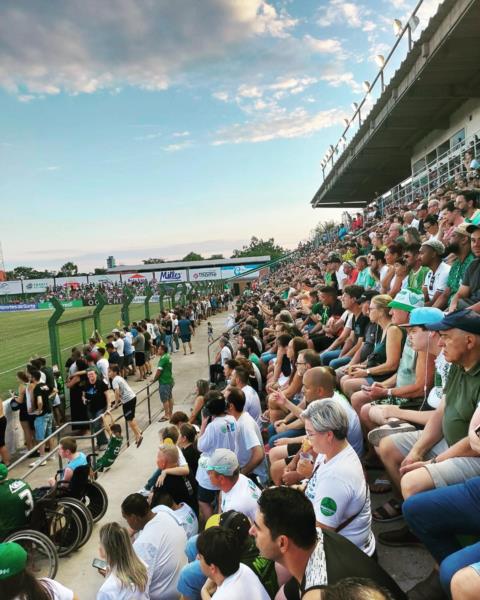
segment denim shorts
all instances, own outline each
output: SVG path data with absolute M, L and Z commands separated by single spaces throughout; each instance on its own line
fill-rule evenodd
M 51 413 L 47 413 L 44 415 L 37 415 L 34 422 L 35 436 L 35 441 L 42 441 L 52 433 L 52 426 L 53 418 Z

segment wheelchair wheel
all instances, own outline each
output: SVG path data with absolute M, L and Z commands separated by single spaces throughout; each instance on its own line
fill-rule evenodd
M 102 486 L 94 481 L 89 481 L 87 485 L 83 500 L 84 504 L 88 507 L 92 515 L 93 521 L 96 523 L 103 517 L 108 507 L 108 498 L 106 492 Z
M 47 536 L 38 531 L 26 529 L 14 533 L 7 537 L 3 542 L 15 542 L 22 546 L 26 551 L 28 555 L 28 561 L 27 566 L 33 572 L 37 578 L 46 577 L 53 579 L 57 573 L 58 565 L 58 555 L 54 544 Z
M 55 509 L 45 509 L 47 534 L 54 544 L 60 557 L 66 556 L 77 548 L 83 535 L 83 528 L 81 520 L 76 511 L 71 507 L 58 502 Z
M 77 549 L 81 547 L 90 539 L 93 529 L 94 522 L 93 521 L 92 516 L 87 506 L 80 501 L 76 499 L 68 497 L 65 497 L 58 500 L 58 504 L 71 508 L 76 513 L 80 520 L 82 525 L 82 533 L 79 541 L 77 545 Z

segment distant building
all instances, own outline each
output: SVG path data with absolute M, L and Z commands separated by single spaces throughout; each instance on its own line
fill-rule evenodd
M 114 257 L 112 256 L 108 256 L 107 259 L 107 268 L 110 269 L 116 267 L 116 261 Z

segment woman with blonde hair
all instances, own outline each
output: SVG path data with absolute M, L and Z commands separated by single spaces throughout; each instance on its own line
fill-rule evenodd
M 149 600 L 147 565 L 138 557 L 133 549 L 127 530 L 115 522 L 104 524 L 100 531 L 100 554 L 107 564 L 107 572 L 105 581 L 97 593 L 96 600 Z

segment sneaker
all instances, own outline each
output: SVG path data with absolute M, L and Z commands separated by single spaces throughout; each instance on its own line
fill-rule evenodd
M 402 527 L 402 528 L 379 533 L 378 538 L 381 543 L 388 546 L 395 547 L 411 546 L 418 547 L 423 546 L 422 542 L 406 527 Z
M 434 569 L 425 580 L 421 581 L 407 592 L 408 598 L 411 600 L 446 600 L 447 598 L 441 585 L 438 571 Z
M 391 421 L 386 424 L 376 428 L 372 430 L 368 433 L 368 440 L 373 446 L 377 447 L 379 444 L 382 438 L 392 435 L 400 433 L 404 433 L 412 431 L 416 431 L 416 427 L 412 424 L 403 421 L 397 420 L 399 421 Z
M 33 462 L 29 464 L 29 468 L 30 467 L 47 466 L 47 460 L 39 460 L 34 462 Z
M 152 490 L 149 490 L 144 487 L 136 492 L 143 496 L 147 498 L 151 491 Z

